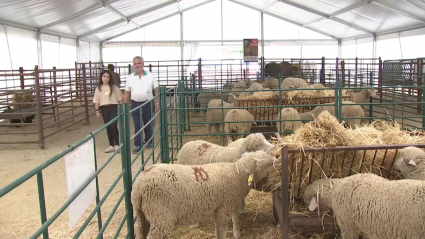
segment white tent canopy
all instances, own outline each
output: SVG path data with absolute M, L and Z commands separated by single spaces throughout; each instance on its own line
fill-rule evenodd
M 0 24 L 22 28 L 59 36 L 84 39 L 101 42 L 132 31 L 169 17 L 208 3 L 215 0 L 112 0 L 46 0 L 44 1 L 4 1 L 0 1 Z M 338 39 L 357 38 L 366 36 L 379 35 L 425 27 L 425 2 L 421 0 L 347 0 L 343 1 L 337 0 L 312 0 L 308 1 L 290 0 L 228 0 L 292 23 L 307 29 Z
M 218 43 L 222 46 L 238 46 L 243 38 L 257 38 L 261 40 L 260 54 L 266 57 L 284 57 L 277 54 L 286 53 L 285 57 L 317 57 L 321 54 L 331 57 L 377 57 L 381 55 L 390 58 L 416 57 L 425 54 L 418 45 L 414 51 L 411 44 L 421 42 L 425 33 L 425 2 L 421 0 L 316 0 L 303 1 L 297 0 L 113 0 L 55 0 L 33 1 L 0 1 L 0 53 L 6 57 L 0 60 L 1 69 L 40 66 L 45 68 L 58 67 L 72 67 L 74 61 L 100 61 L 107 52 L 101 52 L 109 47 L 124 46 L 138 48 L 137 53 L 148 53 L 150 47 L 168 47 L 176 56 L 171 58 L 184 59 L 197 56 L 194 52 L 184 53 L 195 45 L 198 52 L 202 52 L 202 47 Z M 384 51 L 387 47 L 398 48 L 398 51 Z M 23 51 L 27 55 L 27 59 L 21 60 Z M 319 44 L 322 49 L 312 49 Z M 236 5 L 240 9 L 234 11 Z

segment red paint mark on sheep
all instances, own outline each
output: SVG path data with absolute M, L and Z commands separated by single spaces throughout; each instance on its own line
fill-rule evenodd
M 209 178 L 207 172 L 201 167 L 193 167 L 196 180 L 197 181 L 199 182 L 200 180 L 204 181 L 208 181 Z
M 145 173 L 147 173 L 152 170 L 155 166 L 152 166 L 144 170 Z
M 200 146 L 199 146 L 197 150 L 196 149 L 196 153 L 200 156 L 202 156 L 207 150 L 207 149 L 211 147 L 211 145 L 204 143 Z

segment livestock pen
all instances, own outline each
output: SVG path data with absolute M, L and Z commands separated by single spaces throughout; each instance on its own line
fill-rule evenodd
M 262 90 L 263 95 L 258 91 L 252 91 L 259 97 L 237 97 L 234 104 L 235 108 L 243 108 L 253 113 L 256 123 L 252 128 L 253 132 L 265 132 L 270 135 L 274 133 L 277 113 L 284 107 L 294 107 L 300 112 L 309 111 L 319 104 L 326 104 L 335 106 L 335 112 L 339 112 L 337 108 L 343 105 L 343 101 L 350 100 L 350 93 L 368 89 L 375 89 L 376 96 L 371 97 L 366 103 L 359 103 L 364 109 L 365 115 L 364 122 L 380 119 L 400 122 L 404 129 L 424 129 L 423 100 L 423 74 L 424 59 L 413 59 L 409 61 L 387 61 L 383 62 L 380 58 L 372 59 L 355 58 L 351 59 L 322 59 L 284 59 L 285 62 L 294 62 L 301 64 L 301 76 L 298 71 L 288 76 L 276 71 L 279 86 L 284 78 L 297 76 L 304 79 L 310 84 L 321 83 L 327 87 L 326 89 L 317 89 L 313 91 L 324 92 L 320 97 L 314 96 L 306 97 L 304 92 L 314 92 L 310 89 L 299 89 L 290 91 L 279 89 Z M 261 66 L 278 60 L 260 58 L 258 64 L 254 63 L 246 64 L 238 60 L 227 60 L 221 66 L 220 61 L 210 60 L 199 60 L 195 68 L 197 73 L 183 79 L 183 87 L 179 87 L 181 93 L 184 89 L 186 96 L 186 127 L 190 130 L 200 127 L 205 127 L 205 116 L 198 113 L 199 103 L 203 96 L 207 102 L 214 98 L 229 102 L 229 94 L 246 92 L 246 88 L 233 89 L 227 84 L 243 81 L 248 85 L 254 82 L 263 83 Z M 282 97 L 288 95 L 292 95 L 290 103 Z M 394 71 L 390 66 L 403 69 L 403 71 Z M 317 78 L 311 78 L 313 68 Z M 308 68 L 302 68 L 308 62 Z M 390 74 L 392 80 L 387 79 Z M 224 135 L 222 135 L 222 140 L 224 144 Z M 332 102 L 338 102 L 338 106 Z M 342 116 L 336 116 L 343 120 Z
M 3 229 L 0 233 L 1 238 L 21 237 L 36 238 L 134 238 L 134 232 L 135 228 L 132 208 L 129 198 L 132 188 L 132 184 L 145 167 L 159 162 L 166 163 L 172 163 L 170 158 L 172 143 L 172 136 L 184 133 L 183 125 L 172 125 L 180 120 L 185 112 L 178 106 L 184 102 L 184 97 L 176 94 L 171 97 L 164 97 L 177 89 L 160 88 L 160 105 L 159 112 L 154 116 L 153 121 L 157 121 L 154 131 L 153 144 L 152 148 L 144 148 L 137 154 L 131 154 L 132 142 L 136 136 L 131 132 L 132 124 L 131 113 L 140 109 L 129 109 L 128 103 L 119 107 L 119 114 L 109 124 L 86 128 L 91 129 L 89 134 L 84 133 L 85 137 L 79 139 L 70 134 L 69 137 L 76 140 L 67 147 L 46 160 L 47 154 L 31 162 L 31 168 L 22 166 L 25 162 L 20 163 L 21 167 L 15 171 L 23 176 L 16 177 L 5 177 L 1 183 L 0 194 L 1 208 L 3 215 L 9 215 L 0 219 Z M 279 231 L 273 226 L 272 217 L 272 198 L 268 194 L 254 193 L 247 200 L 248 215 L 243 216 L 242 226 L 244 230 L 241 234 L 247 238 L 279 238 Z M 88 160 L 94 160 L 95 167 L 89 175 L 85 175 L 74 192 L 67 194 L 65 165 L 67 161 L 61 159 L 77 153 Z M 91 184 L 95 185 L 95 199 L 73 227 L 68 226 L 68 220 L 70 208 L 75 201 Z M 193 226 L 175 229 L 169 238 L 190 238 L 209 237 L 215 233 L 211 223 L 207 222 L 194 229 Z M 107 143 L 105 139 L 105 128 L 112 122 L 118 122 L 120 133 L 120 148 L 111 154 L 104 154 L 102 147 Z M 25 222 L 27 226 L 22 227 L 20 222 Z M 0 176 L 6 176 L 2 170 Z M 87 150 L 82 155 L 81 150 Z M 135 133 L 142 134 L 143 130 Z M 153 100 L 146 103 L 152 104 Z
M 80 64 L 82 68 L 68 69 L 38 69 L 37 65 L 33 70 L 25 70 L 21 68 L 19 71 L 4 71 L 0 72 L 0 81 L 2 85 L 0 92 L 0 106 L 2 110 L 0 114 L 1 123 L 0 124 L 2 135 L 6 136 L 1 139 L 0 144 L 38 144 L 41 148 L 45 147 L 45 139 L 60 132 L 67 130 L 76 125 L 84 123 L 88 125 L 90 116 L 94 114 L 93 107 L 91 100 L 96 86 L 92 83 L 98 80 L 98 75 L 88 75 L 86 71 L 98 71 L 98 68 L 89 68 L 84 64 Z
M 8 177 L 1 185 L 0 194 L 2 209 L 10 217 L 2 218 L 5 231 L 1 232 L 7 239 L 13 233 L 22 237 L 37 238 L 42 235 L 45 239 L 50 236 L 56 238 L 69 237 L 96 238 L 111 237 L 127 237 L 132 238 L 135 229 L 132 208 L 129 198 L 133 182 L 146 166 L 156 162 L 171 163 L 176 159 L 178 151 L 184 143 L 193 140 L 200 139 L 219 144 L 223 144 L 225 134 L 221 133 L 209 135 L 205 133 L 205 122 L 199 122 L 203 119 L 196 113 L 191 112 L 194 108 L 187 107 L 188 94 L 185 90 L 184 82 L 182 81 L 175 88 L 167 90 L 164 86 L 160 88 L 160 105 L 159 111 L 154 117 L 153 121 L 157 121 L 154 131 L 153 144 L 152 149 L 144 148 L 136 155 L 131 155 L 132 140 L 136 137 L 131 132 L 132 123 L 130 119 L 131 113 L 140 109 L 129 109 L 128 103 L 119 107 L 119 115 L 113 120 L 118 122 L 120 129 L 120 148 L 115 152 L 109 155 L 102 154 L 100 142 L 105 142 L 105 125 L 92 129 L 90 134 L 72 144 L 67 148 L 46 161 L 42 159 L 33 169 L 19 170 L 23 176 L 17 179 Z M 264 192 L 252 191 L 247 198 L 247 214 L 242 217 L 242 235 L 247 238 L 281 238 L 280 228 L 273 225 L 273 204 L 271 195 Z M 66 190 L 57 191 L 57 183 L 65 184 L 64 162 L 60 159 L 84 147 L 88 147 L 93 154 L 85 156 L 94 158 L 96 167 L 73 194 L 66 195 Z M 96 198 L 73 228 L 68 228 L 66 210 L 82 191 L 88 186 L 91 181 L 96 185 Z M 179 238 L 208 237 L 214 234 L 212 224 L 207 222 L 196 226 L 185 227 L 174 230 L 170 238 Z M 31 213 L 25 216 L 25 221 L 29 226 L 20 228 L 17 223 L 24 218 L 14 209 L 18 205 Z M 35 189 L 39 192 L 23 197 L 24 193 Z M 192 114 L 191 120 L 198 119 L 198 122 L 187 121 L 187 114 Z M 338 91 L 343 88 L 337 86 Z M 191 130 L 187 127 L 192 124 Z M 38 227 L 40 220 L 42 226 Z

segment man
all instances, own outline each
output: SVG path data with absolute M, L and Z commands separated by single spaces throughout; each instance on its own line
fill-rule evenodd
M 143 69 L 144 65 L 143 57 L 137 56 L 133 58 L 133 64 L 135 72 L 128 75 L 126 83 L 123 101 L 128 102 L 131 95 L 131 108 L 133 109 L 154 98 L 153 94 L 158 95 L 159 88 L 158 82 L 153 74 Z M 144 130 L 145 142 L 147 142 L 151 139 L 153 132 L 153 128 L 151 123 L 148 125 L 147 124 L 152 118 L 152 110 L 151 105 L 154 104 L 155 110 L 155 115 L 158 111 L 158 96 L 154 102 L 147 103 L 139 109 L 132 113 L 133 121 L 134 121 L 135 133 L 139 131 L 141 127 L 140 110 L 142 110 L 142 116 L 143 124 L 147 125 Z M 132 151 L 135 155 L 139 152 L 142 146 L 142 133 L 135 138 L 134 143 L 135 147 Z M 146 147 L 152 147 L 151 143 L 146 145 Z
M 119 87 L 120 87 L 121 81 L 120 82 L 120 77 L 118 73 L 114 72 L 114 65 L 112 64 L 108 64 L 108 70 L 111 72 L 114 83 Z

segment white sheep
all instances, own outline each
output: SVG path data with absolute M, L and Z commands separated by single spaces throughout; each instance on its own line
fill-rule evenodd
M 254 117 L 251 113 L 244 109 L 233 109 L 229 111 L 228 112 L 225 117 L 225 122 L 224 131 L 225 131 L 228 142 L 229 143 L 243 137 L 244 135 L 237 134 L 231 135 L 233 133 L 249 133 L 251 129 L 252 125 L 254 121 Z M 242 121 L 242 123 L 238 122 Z M 250 122 L 245 122 L 248 121 Z
M 158 238 L 164 238 L 177 226 L 186 226 L 213 219 L 215 227 L 215 235 L 217 239 L 222 239 L 226 238 L 228 223 L 231 215 L 233 223 L 233 232 L 234 238 L 240 238 L 240 224 L 238 210 L 241 201 L 248 194 L 251 187 L 250 178 L 254 181 L 261 180 L 261 172 L 273 166 L 275 157 L 262 151 L 257 152 L 244 154 L 240 159 L 233 163 L 221 163 L 201 165 L 159 164 L 150 167 L 140 174 L 133 186 L 131 198 L 139 228 L 136 232 L 137 238 L 153 239 Z
M 205 109 L 206 109 L 209 102 L 214 99 L 221 99 L 221 97 L 218 93 L 208 92 L 201 92 L 197 97 L 198 102 L 200 106 L 200 112 L 201 116 L 205 116 Z
M 400 171 L 404 178 L 411 179 L 421 180 L 425 180 L 425 153 L 422 148 L 412 147 L 408 147 L 398 150 L 394 163 L 393 168 Z
M 240 91 L 246 90 L 248 87 L 248 85 L 246 81 L 242 80 L 243 81 L 237 81 L 239 82 L 235 83 L 231 91 L 233 91 L 232 94 L 237 97 L 238 96 L 243 92 Z M 227 101 L 230 103 L 233 103 L 234 101 L 234 97 L 229 96 Z
M 365 114 L 363 110 L 359 105 L 355 105 L 355 102 L 347 101 L 342 101 L 343 105 L 342 106 L 342 110 L 341 114 L 343 118 L 358 118 L 356 119 L 350 119 L 344 120 L 346 125 L 349 127 L 353 127 L 356 125 L 360 125 L 361 121 L 360 117 L 361 118 L 362 118 L 366 115 Z M 326 110 L 327 111 L 334 116 L 335 116 L 335 106 L 321 106 L 319 105 L 312 110 L 308 112 L 300 113 L 300 115 L 301 119 L 305 122 L 309 120 L 313 120 L 315 116 L 317 116 L 322 112 Z
M 261 150 L 270 151 L 274 149 L 274 146 L 266 140 L 263 134 L 259 133 L 251 134 L 246 137 L 233 142 L 226 147 L 221 146 L 202 140 L 196 140 L 185 143 L 178 153 L 176 163 L 188 165 L 213 163 L 228 162 L 234 162 L 241 157 L 243 153 L 250 152 L 255 152 Z M 245 202 L 243 201 L 239 209 L 239 213 L 244 214 L 245 212 Z
M 281 89 L 303 89 L 310 88 L 308 84 L 304 79 L 300 78 L 285 78 L 281 84 Z
M 318 89 L 322 88 L 326 88 L 325 87 L 323 84 L 319 83 L 316 83 L 311 85 L 308 87 Z
M 424 214 L 425 208 L 425 182 L 421 180 L 415 180 L 407 179 L 390 181 L 374 174 L 368 173 L 360 173 L 344 178 L 334 185 L 331 194 L 331 202 L 333 213 L 336 217 L 337 223 L 341 230 L 342 239 L 353 239 L 362 234 L 369 238 L 379 239 L 396 238 L 423 238 L 425 234 Z
M 265 79 L 260 82 L 259 83 L 263 86 L 263 90 L 265 88 L 275 89 L 278 89 L 279 87 L 279 83 L 278 79 L 271 77 L 266 77 Z
M 357 103 L 370 103 L 370 97 L 374 97 L 376 96 L 376 92 L 375 89 L 364 89 L 359 92 L 353 93 L 350 94 L 350 101 Z M 362 105 L 362 108 L 364 108 L 364 105 Z
M 248 91 L 258 91 L 263 90 L 263 86 L 259 83 L 256 82 L 254 83 L 247 89 L 245 90 Z M 241 97 L 250 95 L 254 93 L 255 92 L 242 92 L 240 95 Z
M 219 99 L 212 99 L 208 104 L 206 120 L 206 122 L 213 123 L 211 124 L 206 124 L 206 129 L 208 134 L 212 133 L 210 129 L 212 124 L 215 128 L 216 133 L 220 133 L 219 126 L 222 124 L 218 122 L 224 122 L 225 115 L 227 114 L 230 109 L 228 109 L 234 107 L 234 103 L 228 103 Z M 224 108 L 222 109 L 213 109 L 215 108 Z
M 302 126 L 302 121 L 295 121 L 283 122 L 280 120 L 301 120 L 301 118 L 299 114 L 295 108 L 290 107 L 288 108 L 283 108 L 279 113 L 276 118 L 277 122 L 276 123 L 276 127 L 279 133 L 280 132 L 284 132 L 293 131 Z
M 320 211 L 327 211 L 332 209 L 331 202 L 331 195 L 333 186 L 340 181 L 340 179 L 334 178 L 323 178 L 314 181 L 308 186 L 306 188 L 303 195 L 303 199 L 306 205 L 308 205 L 310 211 L 314 211 L 318 207 Z
M 223 162 L 233 162 L 241 157 L 242 154 L 246 152 L 254 152 L 260 150 L 267 150 L 272 149 L 273 145 L 267 141 L 262 133 L 254 133 L 256 134 L 251 134 L 246 137 L 233 142 L 231 146 L 229 143 L 228 147 L 225 147 L 202 140 L 196 140 L 185 143 L 179 151 L 177 155 L 177 164 L 186 164 L 190 165 L 195 164 L 203 164 Z

